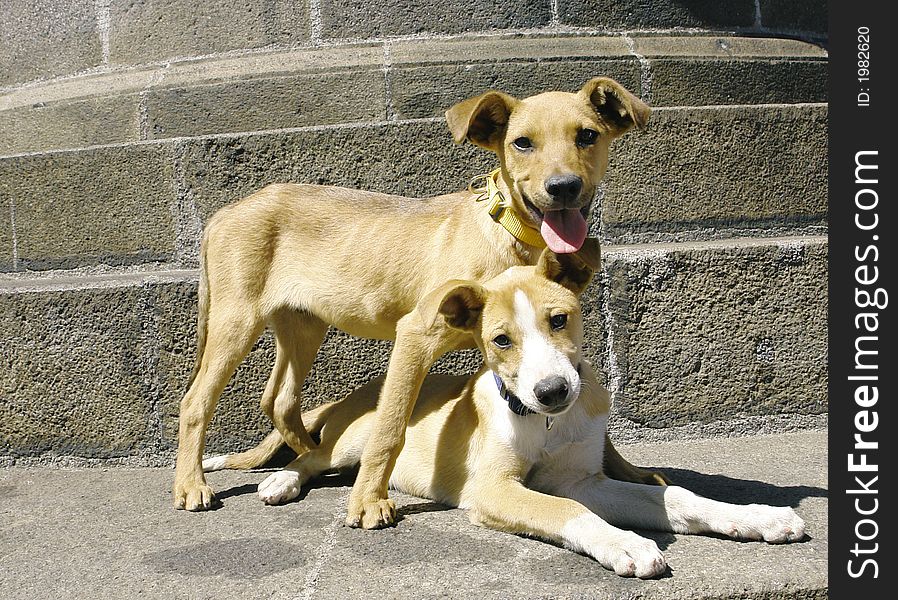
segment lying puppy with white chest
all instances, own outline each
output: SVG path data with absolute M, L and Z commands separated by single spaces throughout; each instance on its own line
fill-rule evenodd
M 632 527 L 684 533 L 716 533 L 735 538 L 781 543 L 803 538 L 805 525 L 791 508 L 760 505 L 736 505 L 706 499 L 678 486 L 663 487 L 612 480 L 603 475 L 603 452 L 610 397 L 580 353 L 583 331 L 578 296 L 589 282 L 595 269 L 574 253 L 557 255 L 546 249 L 535 266 L 516 266 L 483 284 L 451 280 L 422 299 L 415 311 L 426 323 L 444 320 L 447 326 L 473 333 L 485 364 L 474 376 L 431 375 L 425 380 L 390 481 L 391 488 L 469 510 L 470 521 L 488 528 L 542 538 L 588 555 L 619 575 L 646 578 L 661 575 L 666 569 L 666 561 L 655 542 L 619 527 Z M 324 472 L 356 467 L 371 431 L 382 380 L 372 381 L 341 401 L 321 406 L 307 414 L 309 432 L 320 434 L 321 444 L 284 469 L 271 475 L 259 487 L 259 495 L 269 505 L 293 500 L 307 480 Z M 204 470 L 228 467 L 236 455 L 205 460 Z M 583 255 L 599 257 L 595 240 Z

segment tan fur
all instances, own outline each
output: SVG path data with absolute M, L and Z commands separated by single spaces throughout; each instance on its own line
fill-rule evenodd
M 417 308 L 422 317 L 434 311 L 449 326 L 471 332 L 484 358 L 484 368 L 472 377 L 428 375 L 409 421 L 405 444 L 396 461 L 390 482 L 394 489 L 467 509 L 473 523 L 498 530 L 539 537 L 586 554 L 622 576 L 654 577 L 666 571 L 666 561 L 654 542 L 618 527 L 637 527 L 689 533 L 713 532 L 737 538 L 784 542 L 799 540 L 804 534 L 804 523 L 791 509 L 756 505 L 738 506 L 704 499 L 682 488 L 651 486 L 611 480 L 603 473 L 603 439 L 610 397 L 580 355 L 582 324 L 576 296 L 587 284 L 592 270 L 569 259 L 555 263 L 547 253 L 535 267 L 515 267 L 485 284 L 457 281 L 440 288 L 437 299 L 427 297 Z M 268 504 L 278 504 L 294 499 L 309 479 L 327 471 L 347 469 L 358 465 L 376 427 L 376 406 L 383 381 L 380 377 L 341 400 L 310 412 L 310 430 L 321 435 L 321 444 L 260 484 L 259 495 Z M 546 431 L 543 414 L 514 415 L 498 392 L 491 370 L 523 397 L 520 380 L 528 343 L 518 304 L 521 293 L 535 310 L 538 337 L 580 369 L 580 393 L 555 420 L 552 430 Z M 567 314 L 567 324 L 560 330 L 550 326 L 550 315 Z M 492 342 L 500 332 L 514 342 L 504 350 Z
M 275 333 L 277 357 L 260 404 L 286 443 L 301 456 L 315 446 L 302 423 L 300 390 L 329 324 L 360 337 L 396 339 L 376 426 L 349 509 L 349 522 L 372 528 L 390 521 L 392 507 L 386 496 L 387 482 L 420 386 L 431 363 L 448 350 L 472 346 L 471 335 L 452 329 L 435 336 L 413 311 L 420 299 L 449 279 L 484 281 L 515 265 L 534 264 L 539 251 L 517 241 L 495 223 L 468 191 L 420 200 L 325 186 L 276 184 L 220 210 L 209 221 L 202 240 L 197 365 L 181 407 L 173 499 L 175 507 L 201 511 L 214 505 L 214 494 L 203 477 L 201 463 L 206 429 L 223 388 L 266 325 Z M 522 198 L 524 193 L 540 211 L 554 206 L 537 178 L 572 172 L 582 177 L 585 185 L 575 204 L 586 207 L 607 167 L 610 141 L 648 118 L 649 108 L 612 80 L 597 77 L 576 94 L 554 92 L 520 100 L 493 91 L 460 104 L 446 112 L 450 129 L 457 140 L 467 138 L 496 153 L 502 166 L 499 188 L 532 226 L 539 227 Z M 511 130 L 537 138 L 542 147 L 524 157 L 510 156 Z M 581 148 L 570 136 L 586 125 L 601 133 L 594 144 Z M 622 462 L 608 467 L 643 480 L 664 478 Z M 267 456 L 275 442 L 273 437 L 253 457 Z

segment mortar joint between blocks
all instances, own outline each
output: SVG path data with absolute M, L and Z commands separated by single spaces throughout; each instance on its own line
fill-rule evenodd
M 193 266 L 197 263 L 199 255 L 199 248 L 202 231 L 202 221 L 192 193 L 188 190 L 185 181 L 186 155 L 188 144 L 187 140 L 179 140 L 174 145 L 172 151 L 173 155 L 172 194 L 171 214 L 175 231 L 175 260 L 179 265 Z
M 139 101 L 137 107 L 137 126 L 138 140 L 143 141 L 149 140 L 149 112 L 148 103 L 150 90 L 155 86 L 161 83 L 165 77 L 166 71 L 170 68 L 171 62 L 166 62 L 156 71 L 152 75 L 146 85 L 138 94 Z
M 330 557 L 337 543 L 337 533 L 344 521 L 349 499 L 349 491 L 342 495 L 335 508 L 332 519 L 325 527 L 321 537 L 321 542 L 316 549 L 314 562 L 306 575 L 301 592 L 296 600 L 310 600 L 316 592 L 322 570 L 330 562 Z
M 384 87 L 385 121 L 397 121 L 397 116 L 395 112 L 395 108 L 393 103 L 392 74 L 392 65 L 391 46 L 390 42 L 383 42 L 383 61 Z
M 608 372 L 607 377 L 607 387 L 613 406 L 617 405 L 620 395 L 623 377 L 620 362 L 615 345 L 615 329 L 616 325 L 611 304 L 611 287 L 610 274 L 606 270 L 601 292 L 600 308 L 605 336 L 605 351 L 607 355 Z
M 315 46 L 320 45 L 322 42 L 323 35 L 321 3 L 321 0 L 310 0 L 309 5 L 310 35 L 310 41 Z
M 651 62 L 644 56 L 637 51 L 635 41 L 629 33 L 625 32 L 621 35 L 631 55 L 637 59 L 640 65 L 640 97 L 647 103 L 651 104 L 652 100 L 652 73 Z
M 12 253 L 12 271 L 19 271 L 18 264 L 17 230 L 16 227 L 16 210 L 14 197 L 9 197 L 10 216 L 12 247 L 11 249 Z
M 110 55 L 110 0 L 95 0 L 96 17 L 98 34 L 100 39 L 102 62 L 102 66 L 108 66 Z

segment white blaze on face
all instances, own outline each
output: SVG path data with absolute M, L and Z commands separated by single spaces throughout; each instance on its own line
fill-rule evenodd
M 567 355 L 552 344 L 552 340 L 545 335 L 544 330 L 539 327 L 537 314 L 530 300 L 523 290 L 515 290 L 514 307 L 515 320 L 521 334 L 521 362 L 519 366 L 517 380 L 509 385 L 514 385 L 513 392 L 524 404 L 533 410 L 538 410 L 542 406 L 536 398 L 534 390 L 537 383 L 547 378 L 561 376 L 567 381 L 569 392 L 568 398 L 577 398 L 580 387 L 580 378 L 574 366 Z

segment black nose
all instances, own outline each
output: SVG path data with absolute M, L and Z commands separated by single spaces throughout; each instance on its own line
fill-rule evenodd
M 575 175 L 560 175 L 550 177 L 546 180 L 544 186 L 547 192 L 554 200 L 563 202 L 576 200 L 579 196 L 582 189 L 583 182 L 581 178 Z
M 569 390 L 567 381 L 564 377 L 558 376 L 554 376 L 543 379 L 535 385 L 534 390 L 535 395 L 538 401 L 545 406 L 550 407 L 555 407 L 562 403 L 566 400 Z

